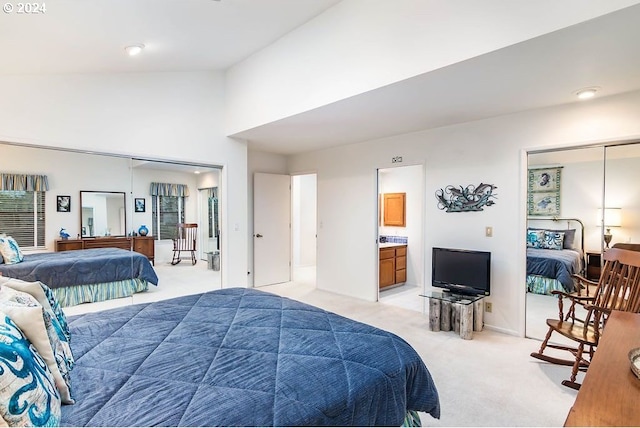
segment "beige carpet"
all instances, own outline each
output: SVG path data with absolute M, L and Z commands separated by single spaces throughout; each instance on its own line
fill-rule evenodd
M 428 415 L 421 414 L 423 426 L 562 426 L 576 395 L 576 391 L 564 387 L 559 383 L 568 377 L 571 368 L 552 365 L 530 358 L 529 353 L 539 348 L 540 341 L 510 336 L 486 330 L 475 333 L 472 341 L 461 340 L 454 332 L 429 332 L 427 318 L 421 314 L 421 303 L 416 304 L 413 290 L 398 290 L 380 303 L 369 302 L 337 295 L 315 289 L 313 269 L 293 274 L 297 281 L 259 288 L 263 290 L 299 300 L 392 332 L 407 340 L 419 353 L 432 374 L 440 395 L 442 415 L 440 420 L 435 420 Z M 100 310 L 107 308 L 169 298 L 182 294 L 191 294 L 220 288 L 220 273 L 205 269 L 207 264 L 199 261 L 196 266 L 185 264 L 156 266 L 161 286 L 151 288 L 149 292 L 110 302 L 87 304 L 64 310 L 69 314 Z

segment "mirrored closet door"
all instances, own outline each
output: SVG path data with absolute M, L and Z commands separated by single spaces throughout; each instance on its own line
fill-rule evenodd
M 526 323 L 526 337 L 543 339 L 547 330 L 545 320 L 549 318 L 557 318 L 557 299 L 549 294 L 555 289 L 571 292 L 574 285 L 570 273 L 578 273 L 594 281 L 599 278 L 603 252 L 614 245 L 640 243 L 640 191 L 637 184 L 640 177 L 640 144 L 616 144 L 532 153 L 528 154 L 527 237 Z
M 221 169 L 216 166 L 176 163 L 103 154 L 97 154 L 5 143 L 0 143 L 0 172 L 9 183 L 16 177 L 46 177 L 47 188 L 33 201 L 34 196 L 28 201 L 32 207 L 30 215 L 18 215 L 24 205 L 17 201 L 25 199 L 24 192 L 0 192 L 0 233 L 20 234 L 20 247 L 29 252 L 51 252 L 84 248 L 87 242 L 93 249 L 108 240 L 134 242 L 134 250 L 147 256 L 157 270 L 169 266 L 174 254 L 173 245 L 178 223 L 193 223 L 197 228 L 195 257 L 197 262 L 193 269 L 202 270 L 207 277 L 206 281 L 213 289 L 221 287 L 221 259 L 224 255 L 221 246 Z M 184 260 L 176 270 L 187 264 L 192 267 L 190 255 L 182 254 Z M 183 269 L 183 274 L 176 276 L 183 278 L 187 272 Z

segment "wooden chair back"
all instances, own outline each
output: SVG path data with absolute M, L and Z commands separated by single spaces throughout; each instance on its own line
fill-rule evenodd
M 593 306 L 597 307 L 608 313 L 613 310 L 638 313 L 640 309 L 640 252 L 616 248 L 611 248 L 604 253 L 605 264 L 602 270 L 601 276 L 597 287 L 594 296 Z
M 196 249 L 197 227 L 199 226 L 195 223 L 177 223 L 177 232 L 176 237 L 173 241 L 174 245 L 174 251 L 195 251 Z
M 176 237 L 173 241 L 173 257 L 171 263 L 173 265 L 178 264 L 181 260 L 181 252 L 184 251 L 190 252 L 190 257 L 193 265 L 197 263 L 196 251 L 197 229 L 198 225 L 195 223 L 178 223 Z

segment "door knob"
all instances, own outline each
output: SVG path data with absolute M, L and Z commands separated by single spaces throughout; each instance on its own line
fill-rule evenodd
M 262 235 L 258 233 L 259 234 L 254 235 L 257 237 L 255 238 L 261 238 L 264 236 Z

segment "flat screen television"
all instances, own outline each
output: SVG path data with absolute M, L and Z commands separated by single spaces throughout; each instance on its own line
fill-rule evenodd
M 453 293 L 468 295 L 490 295 L 491 252 L 458 249 L 442 248 L 433 247 L 432 260 L 432 286 L 446 289 Z

